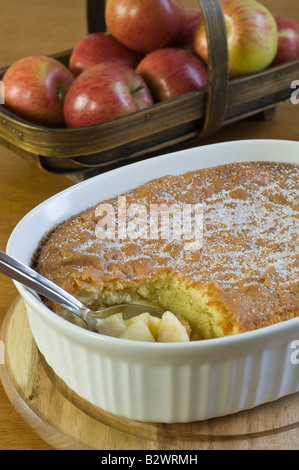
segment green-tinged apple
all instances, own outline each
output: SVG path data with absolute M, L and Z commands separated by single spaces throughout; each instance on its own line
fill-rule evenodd
M 33 123 L 49 127 L 60 127 L 64 126 L 63 105 L 66 94 L 70 86 L 74 80 L 74 76 L 67 67 L 55 59 L 45 56 L 31 56 L 20 59 L 9 67 L 2 78 L 5 89 L 5 107 L 20 117 Z
M 200 8 L 186 8 L 186 16 L 185 21 L 183 27 L 178 35 L 175 39 L 174 43 L 170 46 L 181 48 L 193 53 L 195 52 L 194 47 L 194 36 L 196 29 L 200 22 L 202 18 L 202 14 Z
M 88 126 L 122 116 L 147 107 L 153 104 L 153 99 L 149 90 L 143 79 L 138 75 L 134 69 L 125 65 L 114 62 L 104 62 L 88 69 L 80 74 L 75 80 L 69 89 L 64 102 L 64 116 L 66 125 L 71 128 Z
M 278 48 L 277 53 L 272 65 L 276 65 L 288 62 L 299 58 L 299 24 L 291 18 L 285 16 L 279 15 L 275 15 L 275 19 L 277 24 L 278 30 Z
M 139 61 L 139 56 L 136 52 L 129 49 L 110 34 L 103 32 L 96 32 L 88 35 L 81 40 L 74 48 L 70 57 L 69 64 L 69 68 L 74 75 L 77 76 L 82 72 L 87 69 L 102 62 L 111 61 L 115 61 L 129 66 L 135 68 Z
M 278 44 L 278 33 L 275 19 L 271 12 L 261 4 L 255 0 L 221 0 L 227 31 L 228 48 L 229 58 L 229 69 L 231 77 L 255 73 L 263 70 L 271 64 L 277 52 Z M 195 32 L 194 46 L 196 52 L 206 63 L 208 60 L 208 48 L 207 37 L 203 19 Z
M 131 49 L 143 53 L 147 53 L 165 46 L 172 43 L 183 27 L 186 13 L 182 0 L 108 0 L 106 5 L 105 14 L 105 20 L 108 31 L 122 43 Z
M 136 69 L 137 73 L 141 75 L 147 84 L 156 102 L 158 102 L 173 98 L 189 92 L 205 88 L 208 84 L 208 73 L 206 65 L 197 57 L 193 54 L 183 49 L 177 48 L 162 48 L 148 54 L 141 60 Z

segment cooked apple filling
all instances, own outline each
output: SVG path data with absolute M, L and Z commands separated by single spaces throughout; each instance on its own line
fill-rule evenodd
M 128 320 L 124 320 L 121 313 L 115 314 L 101 321 L 97 327 L 97 332 L 106 335 L 125 339 L 149 342 L 186 342 L 190 341 L 190 328 L 187 322 L 180 322 L 177 317 L 168 311 L 163 313 L 162 318 L 155 317 L 146 312 Z
M 112 283 L 102 287 L 97 287 L 88 291 L 82 291 L 77 297 L 86 305 L 94 311 L 112 305 L 136 303 L 145 305 L 145 313 L 129 320 L 124 321 L 121 314 L 117 314 L 110 317 L 99 326 L 98 332 L 112 336 L 134 339 L 140 337 L 142 341 L 190 341 L 220 337 L 229 334 L 234 334 L 238 332 L 237 326 L 231 323 L 224 308 L 213 300 L 206 288 L 199 289 L 193 286 L 188 286 L 177 275 L 164 273 L 156 278 L 125 287 L 116 283 Z M 146 306 L 156 308 L 164 312 L 162 321 L 146 313 Z M 167 335 L 165 331 L 166 326 L 169 330 Z

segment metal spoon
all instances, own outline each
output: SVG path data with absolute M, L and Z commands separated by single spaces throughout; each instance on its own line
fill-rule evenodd
M 154 316 L 161 317 L 162 312 L 145 305 L 135 304 L 124 304 L 108 307 L 95 312 L 91 310 L 74 297 L 52 282 L 24 264 L 0 250 L 0 272 L 21 283 L 28 288 L 53 301 L 59 304 L 74 314 L 84 322 L 86 327 L 92 331 L 96 331 L 96 325 L 104 319 L 116 313 L 122 312 L 124 320 L 131 318 L 144 312 L 148 312 Z

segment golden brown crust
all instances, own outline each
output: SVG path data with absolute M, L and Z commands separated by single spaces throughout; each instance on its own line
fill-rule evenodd
M 235 163 L 191 172 L 178 176 L 168 176 L 154 180 L 126 194 L 127 205 L 132 204 L 203 204 L 204 223 L 203 246 L 199 251 L 185 250 L 184 240 L 99 240 L 94 233 L 99 218 L 95 214 L 95 206 L 59 225 L 41 244 L 37 252 L 35 267 L 41 274 L 53 280 L 74 295 L 103 286 L 135 286 L 164 274 L 174 275 L 188 288 L 193 287 L 207 294 L 207 301 L 222 312 L 222 325 L 224 333 L 248 331 L 295 317 L 299 314 L 299 254 L 298 250 L 299 224 L 299 197 L 298 193 L 299 167 L 289 164 L 263 162 Z M 117 211 L 117 197 L 108 201 Z

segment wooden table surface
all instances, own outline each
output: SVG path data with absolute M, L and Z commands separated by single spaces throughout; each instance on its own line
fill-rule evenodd
M 48 2 L 37 0 L 26 0 L 26 7 L 21 0 L 0 0 L 1 17 L 0 40 L 0 67 L 7 66 L 23 56 L 42 54 L 49 54 L 72 48 L 86 33 L 85 12 L 85 3 L 81 0 L 54 0 Z M 11 232 L 20 219 L 35 206 L 49 197 L 73 184 L 69 179 L 63 176 L 53 176 L 45 173 L 5 148 L 0 147 L 0 249 L 5 250 L 7 241 Z M 299 106 L 288 102 L 278 106 L 274 119 L 266 122 L 251 120 L 236 123 L 224 128 L 214 136 L 205 139 L 200 144 L 239 139 L 250 139 L 259 138 L 299 140 Z M 0 383 L 0 450 L 46 450 L 51 448 L 33 432 L 14 409 Z M 288 15 L 299 21 L 299 0 L 263 0 L 263 4 L 276 14 Z M 0 326 L 17 292 L 11 280 L 0 274 L 1 299 L 0 304 Z M 184 0 L 187 6 L 196 6 L 196 0 Z

